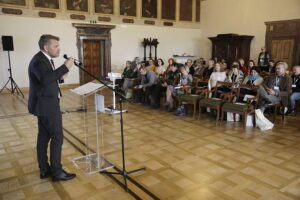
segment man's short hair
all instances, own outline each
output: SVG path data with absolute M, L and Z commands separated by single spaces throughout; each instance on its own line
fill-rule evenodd
M 278 62 L 276 65 L 276 67 L 280 65 L 283 65 L 285 70 L 289 69 L 288 68 L 288 64 L 285 62 Z
M 45 34 L 41 36 L 38 43 L 39 45 L 40 50 L 44 50 L 44 46 L 49 44 L 50 42 L 50 40 L 55 40 L 59 41 L 59 37 L 48 34 Z

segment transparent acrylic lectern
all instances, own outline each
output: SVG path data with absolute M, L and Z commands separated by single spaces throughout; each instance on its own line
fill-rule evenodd
M 85 148 L 85 155 L 74 159 L 73 160 L 74 165 L 78 168 L 84 171 L 85 173 L 90 174 L 98 172 L 109 169 L 115 167 L 103 157 L 104 144 L 103 139 L 103 134 L 100 127 L 101 123 L 101 113 L 105 112 L 104 101 L 104 97 L 98 93 L 106 86 L 102 84 L 91 82 L 88 83 L 74 89 L 71 89 L 71 91 L 78 95 L 82 97 L 83 132 L 79 137 L 83 140 Z

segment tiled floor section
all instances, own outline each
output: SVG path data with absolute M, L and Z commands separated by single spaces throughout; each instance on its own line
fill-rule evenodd
M 213 200 L 217 199 L 228 200 L 300 200 L 300 117 L 287 117 L 285 123 L 280 123 L 279 118 L 273 130 L 264 132 L 254 128 L 243 128 L 242 123 L 224 122 L 219 126 L 215 126 L 215 120 L 206 115 L 200 120 L 196 120 L 189 116 L 185 117 L 177 117 L 170 113 L 160 110 L 154 110 L 138 105 L 131 105 L 127 103 L 123 106 L 130 111 L 124 114 L 124 123 L 127 170 L 131 170 L 141 167 L 147 167 L 146 171 L 134 173 L 132 177 L 161 199 L 176 200 Z M 0 95 L 0 193 L 2 199 L 90 199 L 107 199 L 118 200 L 134 199 L 109 178 L 99 174 L 87 175 L 76 169 L 71 162 L 72 159 L 81 155 L 75 148 L 65 141 L 63 147 L 63 161 L 65 169 L 77 173 L 78 177 L 74 180 L 62 183 L 52 183 L 50 179 L 46 180 L 39 180 L 35 149 L 36 141 L 36 120 L 34 116 L 26 115 L 27 107 L 12 95 Z M 119 115 L 101 115 L 100 121 L 102 129 L 102 151 L 106 159 L 121 167 L 120 134 Z M 83 114 L 76 112 L 66 112 L 63 116 L 63 122 L 64 128 L 84 141 L 83 126 Z M 68 91 L 64 91 L 64 97 L 62 101 L 62 109 L 66 111 L 73 111 L 80 107 L 81 99 Z

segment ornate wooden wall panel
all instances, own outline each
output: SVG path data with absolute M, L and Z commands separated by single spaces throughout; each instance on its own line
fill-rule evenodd
M 266 47 L 270 54 L 272 59 L 286 61 L 290 67 L 300 63 L 300 19 L 296 19 L 294 20 L 275 21 L 269 22 L 265 22 L 267 27 L 266 34 Z

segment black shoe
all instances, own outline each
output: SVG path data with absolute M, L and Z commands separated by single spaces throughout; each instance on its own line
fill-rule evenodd
M 40 179 L 44 179 L 50 177 L 51 176 L 51 172 L 49 171 L 45 171 L 47 172 L 40 172 Z
M 68 173 L 66 171 L 62 170 L 62 171 L 59 175 L 55 176 L 52 177 L 52 181 L 56 182 L 59 181 L 67 181 L 72 179 L 76 177 L 76 174 Z

